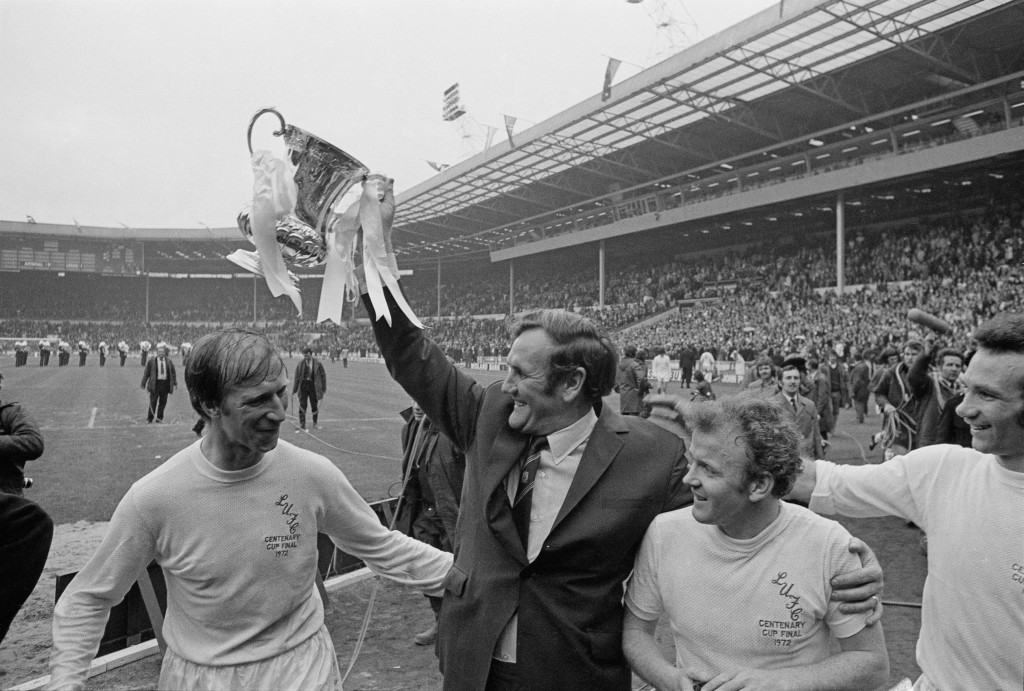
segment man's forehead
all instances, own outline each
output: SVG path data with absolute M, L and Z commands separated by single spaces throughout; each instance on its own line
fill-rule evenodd
M 691 459 L 700 460 L 718 467 L 732 461 L 744 463 L 746 459 L 746 445 L 739 430 L 729 425 L 710 432 L 702 432 L 698 430 L 693 431 L 688 453 Z
M 972 359 L 963 376 L 965 383 L 972 386 L 989 388 L 993 390 L 1016 391 L 1021 391 L 1024 387 L 1024 353 L 1005 352 L 1001 353 L 983 350 L 979 350 Z

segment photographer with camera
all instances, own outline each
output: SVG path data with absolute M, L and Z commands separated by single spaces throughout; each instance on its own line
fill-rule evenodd
M 5 636 L 13 619 L 34 588 L 41 574 L 48 554 L 53 532 L 53 522 L 43 509 L 23 497 L 24 489 L 31 486 L 31 480 L 24 476 L 25 462 L 41 457 L 44 448 L 43 439 L 38 427 L 16 402 L 4 402 L 0 399 L 0 592 L 6 595 L 0 599 L 0 643 Z M 4 377 L 0 373 L 0 389 Z

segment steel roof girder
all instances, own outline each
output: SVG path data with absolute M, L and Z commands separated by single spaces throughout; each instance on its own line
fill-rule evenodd
M 689 138 L 682 135 L 682 128 L 673 129 L 663 124 L 650 122 L 640 118 L 632 118 L 625 114 L 608 114 L 603 121 L 599 119 L 605 113 L 595 114 L 593 120 L 600 125 L 608 126 L 633 135 L 643 137 L 649 141 L 681 153 L 711 161 L 715 160 L 713 153 L 706 151 L 700 151 L 689 142 Z M 625 122 L 625 126 L 618 125 L 613 121 L 621 119 Z M 687 144 L 679 144 L 678 139 L 687 139 Z M 651 133 L 658 130 L 657 134 Z M 642 127 L 637 127 L 638 123 Z
M 584 142 L 574 138 L 553 136 L 558 144 L 563 145 L 563 150 L 570 151 L 581 151 L 590 158 L 578 164 L 582 167 L 594 161 L 603 161 L 627 168 L 632 173 L 639 173 L 643 175 L 652 175 L 659 176 L 659 172 L 645 167 L 635 161 L 627 162 L 616 161 L 613 157 L 621 155 L 629 149 L 621 149 L 617 150 L 607 146 Z M 539 151 L 534 155 L 540 155 Z M 586 150 L 592 147 L 591 151 Z
M 726 123 L 744 127 L 763 137 L 772 141 L 781 141 L 785 139 L 782 129 L 777 119 L 771 117 L 770 122 L 762 122 L 747 104 L 734 99 L 720 99 L 708 94 L 684 87 L 671 87 L 665 84 L 659 84 L 651 89 L 662 88 L 661 96 L 673 100 L 679 104 L 704 113 L 710 117 L 720 120 Z M 713 106 L 721 103 L 728 105 L 726 110 L 715 110 Z M 682 93 L 686 98 L 682 99 L 677 97 L 676 93 Z M 775 126 L 774 132 L 764 128 Z M 734 111 L 742 116 L 738 118 L 733 115 Z
M 969 70 L 954 62 L 953 54 L 944 38 L 936 34 L 923 31 L 918 25 L 908 23 L 892 16 L 883 14 L 869 7 L 860 7 L 846 0 L 839 0 L 831 6 L 823 6 L 821 10 L 833 16 L 915 55 L 922 57 L 972 84 L 982 81 L 976 65 L 971 65 Z M 908 39 L 902 39 L 897 35 L 908 31 L 912 36 Z M 844 8 L 844 13 L 837 13 L 834 9 L 835 5 Z M 927 44 L 926 49 L 919 48 L 916 44 Z M 959 6 L 946 11 L 955 11 Z M 973 2 L 962 3 L 969 6 Z
M 619 182 L 631 182 L 629 178 L 624 178 L 607 170 L 598 170 L 590 165 L 596 161 L 603 161 L 606 159 L 599 157 L 592 157 L 584 162 L 580 162 L 575 166 L 576 170 L 583 171 L 594 174 Z M 540 150 L 532 154 L 547 160 L 552 160 L 561 163 L 566 162 L 555 156 L 545 156 Z
M 803 66 L 788 60 L 767 57 L 763 54 L 750 51 L 744 46 L 740 46 L 734 51 L 744 57 L 743 61 L 737 60 L 731 53 L 724 56 L 735 63 L 812 94 L 861 116 L 866 115 L 869 111 L 866 102 L 859 93 L 855 103 L 840 91 L 838 82 L 826 73 L 820 72 L 809 66 Z M 779 69 L 782 65 L 786 69 Z M 800 74 L 807 75 L 801 78 Z
M 524 180 L 530 185 L 541 185 L 564 192 L 578 196 L 585 199 L 595 195 L 589 190 L 581 189 L 564 185 L 561 181 L 557 182 L 552 182 L 550 178 L 561 173 L 552 174 L 547 171 L 543 171 L 527 166 L 511 163 L 504 163 L 505 169 L 500 169 L 485 167 L 484 169 L 489 171 L 498 172 L 507 172 L 507 168 L 512 168 L 518 174 L 519 170 L 523 170 L 536 171 L 543 174 L 544 177 L 532 178 L 526 175 L 520 175 L 520 180 Z

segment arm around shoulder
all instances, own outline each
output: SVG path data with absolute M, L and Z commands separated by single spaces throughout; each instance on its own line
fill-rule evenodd
M 628 607 L 624 610 L 623 631 L 623 652 L 632 669 L 643 679 L 662 691 L 693 691 L 693 683 L 685 674 L 663 655 L 654 635 L 656 630 L 657 620 L 645 620 L 635 616 Z

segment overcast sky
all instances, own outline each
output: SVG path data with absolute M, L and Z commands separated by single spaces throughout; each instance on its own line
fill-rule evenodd
M 673 18 L 677 29 L 694 43 L 775 4 L 778 0 L 650 0 L 637 4 L 621 0 L 334 0 L 328 1 L 201 0 L 0 0 L 0 219 L 23 221 L 28 214 L 41 223 L 144 227 L 233 227 L 236 215 L 251 196 L 252 177 L 245 135 L 252 114 L 264 107 L 276 107 L 287 120 L 349 152 L 374 171 L 392 175 L 400 192 L 436 174 L 426 161 L 454 164 L 467 153 L 457 128 L 441 119 L 442 91 L 459 81 L 464 105 L 481 132 L 490 124 L 504 137 L 503 114 L 518 117 L 518 132 L 600 92 L 609 55 L 623 61 L 616 83 L 652 64 L 667 40 L 659 37 L 652 14 Z M 269 116 L 256 127 L 255 148 L 282 146 L 270 133 L 277 121 Z

